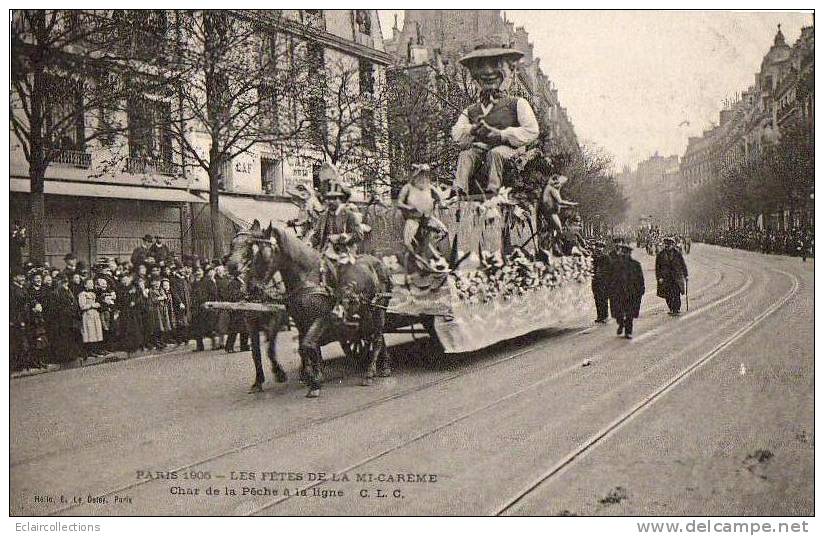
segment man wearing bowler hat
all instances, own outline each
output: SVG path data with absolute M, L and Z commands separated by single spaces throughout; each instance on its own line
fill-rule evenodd
M 154 240 L 153 235 L 146 234 L 142 239 L 142 243 L 133 250 L 131 257 L 132 265 L 136 267 L 141 264 L 145 264 L 146 259 L 149 255 L 149 250 Z
M 480 165 L 485 164 L 488 178 L 485 188 L 487 193 L 495 194 L 501 186 L 505 162 L 515 154 L 515 150 L 537 139 L 539 132 L 538 123 L 530 104 L 523 98 L 506 95 L 515 65 L 523 56 L 522 52 L 511 48 L 497 47 L 478 47 L 460 59 L 460 63 L 469 70 L 480 90 L 479 101 L 466 108 L 460 115 L 451 132 L 453 139 L 462 149 L 459 155 L 456 174 L 452 189 L 455 194 L 468 193 L 472 176 Z
M 671 237 L 663 238 L 664 249 L 657 254 L 655 264 L 657 284 L 657 295 L 665 299 L 671 316 L 676 316 L 680 314 L 681 304 L 681 295 L 685 293 L 688 275 L 687 267 L 681 252 L 675 247 L 675 240 Z
M 609 291 L 611 260 L 610 256 L 606 254 L 605 249 L 606 245 L 604 241 L 599 240 L 594 243 L 593 262 L 593 275 L 591 285 L 597 313 L 596 323 L 606 323 L 609 312 Z
M 645 290 L 643 274 L 640 263 L 631 257 L 632 246 L 624 241 L 617 241 L 615 245 L 617 254 L 613 261 L 611 268 L 611 279 L 612 315 L 617 320 L 618 326 L 617 335 L 621 336 L 623 334 L 626 339 L 631 339 L 633 331 L 633 320 L 639 316 L 641 301 Z

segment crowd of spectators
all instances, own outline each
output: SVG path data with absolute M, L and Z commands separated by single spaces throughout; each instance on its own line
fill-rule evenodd
M 799 256 L 805 259 L 813 255 L 814 249 L 814 234 L 811 229 L 797 228 L 790 230 L 778 230 L 751 228 L 740 228 L 738 229 L 712 229 L 694 232 L 691 237 L 695 241 L 751 251 L 756 251 L 769 254 L 781 254 Z
M 204 339 L 211 339 L 211 348 L 233 350 L 235 339 L 240 334 L 240 351 L 248 349 L 248 335 L 243 333 L 244 324 L 237 314 L 204 309 L 200 306 L 206 301 L 239 301 L 245 296 L 245 287 L 236 267 L 225 259 L 207 260 L 193 256 L 175 257 L 161 240 L 147 235 L 129 259 L 105 258 L 93 266 L 87 266 L 70 253 L 64 256 L 65 268 L 59 269 L 48 265 L 36 266 L 29 264 L 13 266 L 10 293 L 11 371 L 41 367 L 48 363 L 66 363 L 116 352 L 131 353 L 189 344 L 194 339 L 196 351 L 205 350 Z

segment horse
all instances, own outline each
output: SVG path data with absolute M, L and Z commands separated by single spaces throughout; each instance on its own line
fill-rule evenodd
M 288 316 L 278 311 L 269 312 L 253 311 L 243 311 L 243 318 L 245 327 L 251 341 L 251 353 L 255 370 L 255 379 L 248 392 L 253 393 L 262 392 L 265 375 L 262 363 L 262 354 L 260 340 L 260 333 L 264 332 L 267 342 L 266 353 L 277 383 L 285 383 L 288 379 L 285 371 L 276 359 L 276 343 L 277 335 L 284 327 L 288 327 Z M 264 286 L 254 280 L 247 288 L 251 300 L 264 302 L 271 301 L 270 287 Z M 231 245 L 230 258 L 240 258 L 250 233 L 242 231 L 233 238 Z
M 245 268 L 249 282 L 268 282 L 279 272 L 286 291 L 287 311 L 297 325 L 301 366 L 301 378 L 308 386 L 307 398 L 317 398 L 320 393 L 321 346 L 338 339 L 342 347 L 355 337 L 366 342 L 365 346 L 369 358 L 363 380 L 363 385 L 372 385 L 379 365 L 383 376 L 390 374 L 390 364 L 383 333 L 385 322 L 385 309 L 391 289 L 391 278 L 387 269 L 380 260 L 370 255 L 359 255 L 350 263 L 336 264 L 299 239 L 295 233 L 284 226 L 270 223 L 268 229 L 262 229 L 256 219 L 245 238 L 237 259 Z M 334 327 L 336 311 L 340 320 Z

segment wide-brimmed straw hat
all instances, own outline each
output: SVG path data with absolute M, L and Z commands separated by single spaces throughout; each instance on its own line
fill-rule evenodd
M 462 65 L 467 66 L 471 65 L 476 60 L 495 57 L 505 57 L 513 61 L 521 59 L 525 54 L 516 49 L 503 47 L 495 47 L 483 45 L 479 45 L 472 51 L 462 57 L 459 61 Z

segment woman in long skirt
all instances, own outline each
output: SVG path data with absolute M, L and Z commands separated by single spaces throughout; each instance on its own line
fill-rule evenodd
M 82 339 L 87 351 L 88 355 L 95 356 L 100 355 L 100 344 L 103 340 L 103 329 L 99 311 L 100 305 L 97 301 L 97 297 L 94 291 L 94 282 L 90 277 L 84 281 L 84 289 L 78 296 L 78 304 L 81 311 L 81 329 Z
M 160 349 L 165 348 L 165 339 L 171 331 L 171 323 L 168 305 L 169 298 L 161 286 L 161 280 L 157 278 L 152 281 L 152 287 L 149 291 L 150 311 L 150 321 L 152 328 L 154 344 L 155 348 Z

